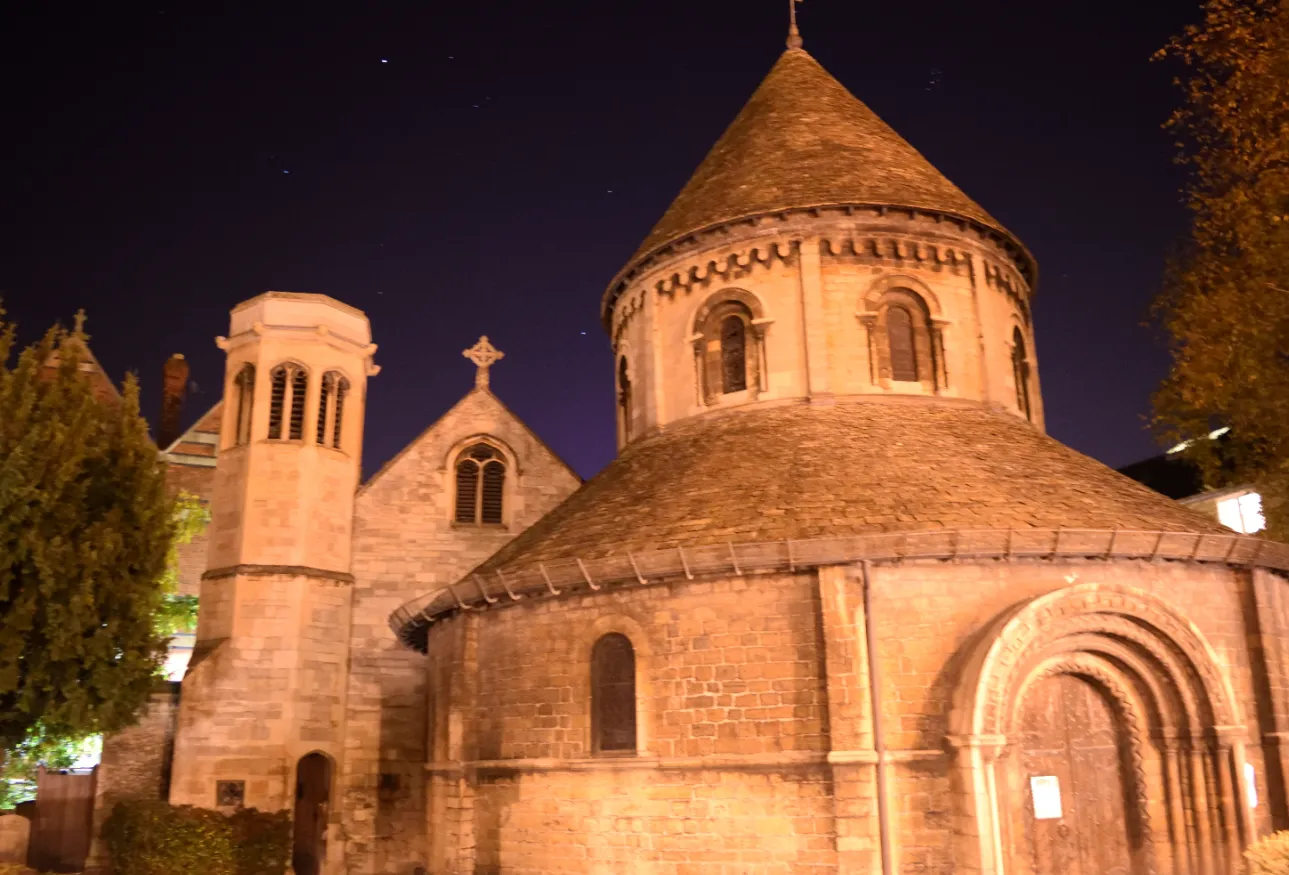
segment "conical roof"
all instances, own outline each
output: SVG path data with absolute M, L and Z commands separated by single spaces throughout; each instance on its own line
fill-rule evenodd
M 632 263 L 666 243 L 696 231 L 731 220 L 783 210 L 838 205 L 879 205 L 923 209 L 961 216 L 1007 233 L 999 223 L 951 182 L 922 155 L 824 69 L 812 56 L 800 48 L 786 50 L 635 254 Z

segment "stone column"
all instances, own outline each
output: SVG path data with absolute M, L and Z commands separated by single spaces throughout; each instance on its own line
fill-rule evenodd
M 819 239 L 805 239 L 799 244 L 798 257 L 802 303 L 803 338 L 807 373 L 807 391 L 811 399 L 831 397 L 828 371 L 827 332 L 823 303 L 822 277 Z

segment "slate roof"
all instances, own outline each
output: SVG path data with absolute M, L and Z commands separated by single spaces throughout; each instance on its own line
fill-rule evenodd
M 835 205 L 882 205 L 927 209 L 971 219 L 1007 234 L 1003 226 L 966 195 L 802 49 L 790 49 L 783 54 L 640 247 L 631 263 L 663 245 L 692 232 L 731 220 L 788 209 Z
M 940 529 L 1073 528 L 1230 533 L 1215 521 L 1190 510 L 1046 436 L 1017 417 L 969 403 L 930 398 L 879 396 L 822 406 L 802 403 L 757 407 L 691 418 L 631 445 L 601 473 L 487 561 L 480 570 L 529 567 L 544 562 L 688 546 Z

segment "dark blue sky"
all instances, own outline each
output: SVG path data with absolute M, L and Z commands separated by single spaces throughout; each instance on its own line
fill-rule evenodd
M 0 195 L 0 296 L 27 338 L 84 306 L 95 353 L 114 376 L 136 370 L 155 411 L 162 363 L 172 351 L 189 356 L 196 388 L 186 410 L 189 421 L 216 400 L 223 364 L 211 338 L 226 331 L 229 307 L 265 289 L 325 292 L 368 311 L 384 371 L 370 384 L 365 470 L 372 472 L 472 386 L 472 367 L 459 353 L 484 332 L 508 355 L 494 370 L 495 391 L 583 475 L 593 475 L 613 454 L 612 363 L 596 314 L 600 294 L 782 51 L 787 12 L 784 0 L 568 0 L 562 3 L 473 0 L 467 3 L 263 4 L 5 4 L 0 19 L 6 135 Z M 1199 15 L 1196 2 L 1140 0 L 1132 4 L 926 2 L 899 4 L 809 0 L 800 7 L 806 48 L 955 182 L 1027 243 L 1038 259 L 1037 344 L 1050 433 L 1086 453 L 1117 466 L 1156 452 L 1141 418 L 1168 360 L 1143 324 L 1170 242 L 1186 229 L 1169 137 L 1159 128 L 1175 101 L 1171 68 L 1148 59 L 1170 34 Z

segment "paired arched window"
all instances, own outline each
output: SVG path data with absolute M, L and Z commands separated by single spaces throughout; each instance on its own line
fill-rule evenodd
M 250 441 L 254 394 L 255 368 L 251 363 L 245 363 L 234 379 L 233 385 L 236 407 L 233 445 L 238 446 L 246 444 Z
M 620 753 L 635 752 L 637 745 L 635 669 L 635 655 L 630 640 L 620 633 L 609 633 L 598 639 L 592 648 L 591 661 L 591 701 L 592 747 L 593 753 Z
M 702 403 L 715 404 L 720 396 L 747 391 L 757 392 L 763 390 L 762 335 L 766 322 L 758 318 L 752 307 L 756 303 L 747 293 L 737 292 L 740 296 L 749 298 L 752 304 L 738 298 L 730 298 L 705 307 L 697 317 L 694 337 L 699 396 Z
M 455 466 L 456 479 L 455 522 L 467 524 L 503 524 L 504 487 L 506 468 L 504 458 L 498 450 L 484 442 L 469 447 L 461 453 Z
M 271 388 L 268 438 L 275 439 L 303 440 L 304 410 L 308 381 L 307 371 L 300 365 L 293 363 L 285 363 L 274 368 L 271 374 Z
M 1030 366 L 1028 362 L 1024 337 L 1019 327 L 1014 327 L 1013 336 L 1012 362 L 1018 409 L 1024 414 L 1027 419 L 1032 419 L 1032 414 L 1029 390 L 1029 384 Z
M 627 357 L 623 356 L 619 359 L 618 374 L 618 404 L 622 419 L 622 435 L 624 440 L 629 440 L 631 435 L 632 413 L 632 406 L 631 383 L 629 378 Z
M 317 424 L 317 444 L 340 449 L 344 406 L 349 389 L 348 381 L 342 374 L 332 371 L 323 374 Z

